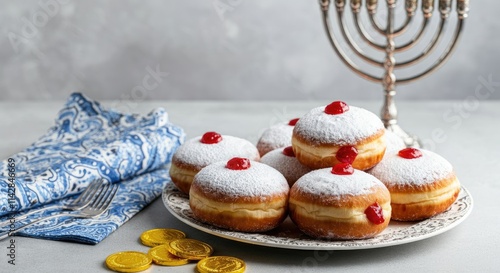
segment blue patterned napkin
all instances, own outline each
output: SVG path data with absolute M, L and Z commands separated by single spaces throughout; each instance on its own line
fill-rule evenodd
M 54 126 L 44 135 L 26 149 L 10 157 L 15 163 L 15 180 L 9 179 L 9 159 L 0 162 L 0 216 L 0 224 L 9 221 L 35 207 L 70 202 L 95 179 L 102 178 L 120 185 L 117 195 L 108 212 L 95 219 L 56 218 L 42 225 L 38 224 L 19 233 L 18 235 L 95 244 L 99 242 L 160 195 L 163 188 L 170 180 L 168 173 L 168 166 L 175 151 L 183 142 L 185 136 L 182 129 L 168 122 L 168 115 L 162 108 L 156 109 L 145 116 L 121 113 L 106 109 L 97 102 L 90 100 L 81 94 L 76 93 L 71 95 L 67 102 L 60 111 Z M 35 215 L 30 219 L 36 219 L 42 215 Z

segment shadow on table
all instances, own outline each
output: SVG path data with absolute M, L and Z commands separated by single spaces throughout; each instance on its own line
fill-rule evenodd
M 319 250 L 298 250 L 274 248 L 231 241 L 226 239 L 215 237 L 207 243 L 217 246 L 215 255 L 229 255 L 239 257 L 245 260 L 247 263 L 261 265 L 264 267 L 275 265 L 288 269 L 285 272 L 311 272 L 315 270 L 342 268 L 353 268 L 357 267 L 366 269 L 368 264 L 372 268 L 377 268 L 386 267 L 393 263 L 399 262 L 421 254 L 425 252 L 430 255 L 434 252 L 443 254 L 438 245 L 446 245 L 446 241 L 452 239 L 444 234 L 426 240 L 415 242 L 409 244 L 380 248 L 356 250 L 339 250 L 335 251 Z M 230 241 L 221 243 L 221 240 Z

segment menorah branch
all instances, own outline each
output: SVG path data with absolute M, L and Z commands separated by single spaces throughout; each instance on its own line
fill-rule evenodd
M 435 35 L 434 35 L 429 43 L 429 45 L 417 56 L 405 61 L 399 62 L 395 66 L 399 68 L 401 67 L 405 67 L 416 63 L 422 60 L 428 55 L 432 53 L 438 44 L 442 36 L 443 30 L 447 21 L 447 20 L 442 19 L 440 23 L 438 31 L 436 31 Z
M 407 14 L 406 20 L 402 26 L 394 31 L 394 35 L 397 36 L 398 36 L 404 33 L 413 20 L 417 6 L 417 0 L 409 0 L 405 1 L 405 6 Z
M 372 25 L 372 26 L 379 34 L 384 35 L 385 35 L 385 28 L 383 28 L 377 20 L 375 13 L 370 13 L 369 16 L 370 22 Z
M 418 32 L 411 40 L 404 44 L 397 46 L 396 45 L 395 52 L 401 52 L 409 49 L 419 42 L 424 35 L 423 35 L 429 24 L 429 18 L 424 18 Z
M 340 58 L 343 63 L 349 68 L 365 79 L 376 82 L 381 82 L 382 78 L 375 76 L 360 69 L 345 53 L 333 33 L 333 29 L 331 25 L 329 14 L 329 5 L 322 5 L 322 14 L 324 26 L 328 34 L 328 38 L 334 50 Z M 329 0 L 322 0 L 320 1 L 329 3 Z
M 396 81 L 400 84 L 405 84 L 416 80 L 424 77 L 430 74 L 442 66 L 449 58 L 456 47 L 458 41 L 461 35 L 463 28 L 464 23 L 463 19 L 459 19 L 458 24 L 455 30 L 455 32 L 451 41 L 438 60 L 433 63 L 428 69 L 422 72 L 411 77 L 403 78 Z
M 369 57 L 363 53 L 362 49 L 360 48 L 355 44 L 354 45 L 353 39 L 350 35 L 348 31 L 347 26 L 344 22 L 345 20 L 343 14 L 343 9 L 341 9 L 337 8 L 337 12 L 338 24 L 340 25 L 340 29 L 343 37 L 350 49 L 359 57 L 365 61 L 373 65 L 380 66 L 378 67 L 383 67 L 385 63 L 381 62 Z
M 379 44 L 374 41 L 374 40 L 368 33 L 363 26 L 358 12 L 354 13 L 353 13 L 355 24 L 355 26 L 361 38 L 372 47 L 381 51 L 385 51 L 385 45 Z
M 375 41 L 367 31 L 363 25 L 361 19 L 359 9 L 353 11 L 354 24 L 362 40 L 369 44 L 371 47 L 381 51 L 385 51 L 385 45 L 380 44 Z M 395 52 L 401 52 L 406 50 L 410 48 L 420 41 L 429 23 L 429 18 L 425 16 L 418 31 L 411 40 L 405 43 L 400 45 L 396 45 Z M 415 9 L 410 7 L 407 10 L 408 17 L 406 21 L 401 27 L 394 31 L 394 35 L 397 36 L 402 34 L 406 31 L 413 20 L 415 13 Z M 410 0 L 413 1 L 417 2 L 414 0 Z
M 410 24 L 413 20 L 413 16 L 411 17 L 407 17 L 406 20 L 398 29 L 394 30 L 393 34 L 394 36 L 398 36 L 404 33 L 405 33 L 408 28 Z

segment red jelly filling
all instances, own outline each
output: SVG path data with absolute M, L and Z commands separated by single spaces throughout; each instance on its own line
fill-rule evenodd
M 288 125 L 293 126 L 295 126 L 299 119 L 300 118 L 294 118 L 296 119 L 291 119 L 288 124 Z
M 227 162 L 226 167 L 227 168 L 233 170 L 243 170 L 247 169 L 251 167 L 250 160 L 246 158 L 244 158 L 234 157 Z
M 346 163 L 352 164 L 357 156 L 358 154 L 358 152 L 356 148 L 352 146 L 343 146 L 337 151 L 336 155 L 336 159 L 341 162 Z
M 221 140 L 222 142 L 222 137 L 219 133 L 215 132 L 206 132 L 202 137 L 200 141 L 205 144 L 215 144 L 220 142 Z
M 324 111 L 326 114 L 335 115 L 341 114 L 348 111 L 349 110 L 349 106 L 344 102 L 340 101 L 335 101 L 330 104 L 326 106 Z
M 348 163 L 339 163 L 335 165 L 334 165 L 331 172 L 334 174 L 341 175 L 349 175 L 353 174 L 354 170 L 354 168 Z
M 295 157 L 295 156 L 292 146 L 289 146 L 283 149 L 283 154 L 290 157 Z
M 411 159 L 418 158 L 422 156 L 422 152 L 418 149 L 414 148 L 407 148 L 400 150 L 398 154 L 399 156 L 404 158 L 407 159 Z
M 369 221 L 375 224 L 380 224 L 384 223 L 385 220 L 384 220 L 382 207 L 377 203 L 375 203 L 371 205 L 364 211 Z

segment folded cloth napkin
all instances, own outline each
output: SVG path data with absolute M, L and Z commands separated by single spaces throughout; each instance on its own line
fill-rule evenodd
M 168 166 L 175 151 L 183 142 L 185 137 L 182 129 L 168 122 L 168 116 L 164 109 L 158 108 L 146 115 L 126 114 L 102 107 L 98 102 L 90 100 L 80 93 L 73 93 L 60 111 L 53 127 L 29 147 L 5 160 L 0 163 L 0 217 L 0 223 L 8 222 L 32 208 L 49 204 L 70 202 L 95 179 L 102 178 L 114 183 L 120 183 L 119 191 L 108 212 L 94 219 L 58 218 L 42 225 L 38 224 L 19 233 L 20 235 L 95 244 L 99 242 L 161 194 L 162 189 L 170 180 L 168 173 Z M 15 180 L 9 175 L 9 163 L 15 162 Z M 42 215 L 34 215 L 31 220 L 36 219 Z

